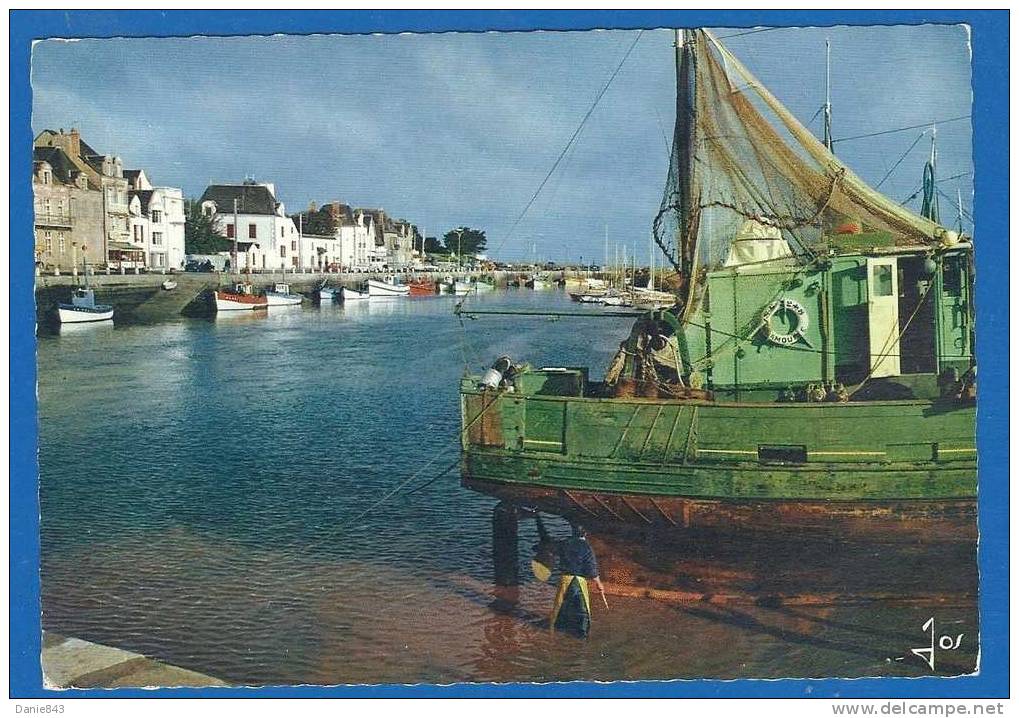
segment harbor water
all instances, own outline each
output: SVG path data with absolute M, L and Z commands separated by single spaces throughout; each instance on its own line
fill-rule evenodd
M 516 316 L 457 320 L 452 297 L 427 297 L 277 309 L 147 325 L 81 325 L 39 335 L 39 391 L 42 623 L 46 630 L 128 650 L 238 684 L 440 683 L 703 678 L 929 675 L 933 669 L 911 649 L 929 647 L 932 633 L 962 635 L 957 647 L 937 652 L 937 674 L 971 673 L 978 653 L 975 557 L 971 549 L 947 562 L 936 547 L 895 552 L 881 547 L 690 548 L 688 581 L 706 595 L 723 590 L 729 599 L 673 602 L 613 594 L 609 610 L 595 604 L 592 634 L 587 642 L 549 633 L 546 620 L 554 589 L 529 577 L 513 596 L 493 590 L 491 548 L 492 499 L 461 488 L 456 470 L 430 481 L 458 457 L 459 381 L 465 367 L 479 371 L 503 353 L 536 366 L 589 366 L 598 377 L 629 330 L 628 319 L 587 320 Z M 563 293 L 508 289 L 469 299 L 469 305 L 492 308 L 597 310 L 571 305 Z M 795 564 L 801 585 L 783 587 L 783 592 L 807 597 L 824 585 L 829 600 L 789 604 L 754 601 L 755 589 Z M 521 523 L 522 564 L 535 537 L 532 521 Z M 409 478 L 406 489 L 357 521 L 352 520 Z M 936 584 L 945 565 L 954 567 L 948 589 Z

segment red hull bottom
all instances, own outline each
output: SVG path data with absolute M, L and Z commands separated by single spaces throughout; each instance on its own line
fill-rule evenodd
M 970 605 L 977 595 L 976 528 L 974 502 L 869 505 L 796 502 L 768 503 L 761 502 L 733 503 L 631 495 L 615 495 L 514 486 L 464 479 L 464 485 L 524 509 L 534 509 L 546 515 L 546 522 L 555 536 L 568 535 L 568 527 L 547 515 L 559 516 L 586 527 L 599 560 L 602 578 L 613 586 L 613 593 L 678 602 L 747 603 L 785 605 L 824 605 L 867 602 Z M 536 534 L 527 511 L 521 511 L 519 550 L 527 563 Z
M 913 501 L 727 501 L 633 494 L 600 493 L 501 483 L 463 477 L 465 487 L 526 507 L 554 514 L 599 530 L 620 534 L 650 534 L 663 541 L 699 534 L 731 536 L 741 534 L 807 538 L 839 542 L 854 541 L 924 544 L 975 543 L 977 536 L 975 500 Z

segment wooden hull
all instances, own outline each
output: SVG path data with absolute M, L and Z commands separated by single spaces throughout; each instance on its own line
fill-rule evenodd
M 822 537 L 828 540 L 869 542 L 880 541 L 933 544 L 946 543 L 971 543 L 977 540 L 976 500 L 882 501 L 751 501 L 688 499 L 671 496 L 561 489 L 513 484 L 474 478 L 466 470 L 462 482 L 466 487 L 521 506 L 564 517 L 597 531 L 614 534 L 647 533 L 673 540 L 732 534 L 756 534 L 794 538 Z
M 941 404 L 922 400 L 844 403 L 726 403 L 701 400 L 571 397 L 509 393 L 468 390 L 462 386 L 464 427 L 462 476 L 465 486 L 581 521 L 657 531 L 824 532 L 840 536 L 904 538 L 937 541 L 972 541 L 976 535 L 975 509 L 977 490 L 974 406 L 956 403 Z M 539 376 L 541 391 L 555 391 L 551 376 Z
M 112 306 L 104 305 L 98 305 L 93 308 L 85 308 L 64 304 L 59 304 L 57 312 L 58 320 L 62 324 L 86 323 L 108 321 L 113 319 L 114 310 Z
M 333 289 L 327 289 L 323 288 L 318 290 L 318 297 L 320 302 L 325 304 L 332 303 L 337 296 L 337 291 Z
M 217 291 L 214 294 L 215 309 L 220 312 L 227 311 L 239 311 L 261 309 L 265 308 L 269 305 L 266 297 Z
M 373 280 L 368 280 L 367 284 L 368 288 L 368 294 L 373 297 L 399 297 L 409 295 L 410 291 L 409 287 L 405 285 L 395 285 Z
M 365 301 L 369 299 L 370 295 L 366 292 L 360 292 L 345 287 L 340 289 L 339 297 L 341 301 L 345 302 Z
M 436 286 L 434 282 L 422 282 L 420 283 L 412 283 L 409 285 L 409 294 L 412 296 L 432 296 L 436 294 Z
M 300 295 L 276 293 L 277 292 L 267 292 L 265 296 L 268 306 L 272 307 L 277 306 L 293 306 L 300 305 L 304 299 Z

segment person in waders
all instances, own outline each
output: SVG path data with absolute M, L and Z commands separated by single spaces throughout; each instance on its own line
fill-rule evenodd
M 559 567 L 561 574 L 550 618 L 550 631 L 559 631 L 575 635 L 580 638 L 587 638 L 590 629 L 591 617 L 590 595 L 587 581 L 593 581 L 600 593 L 604 606 L 608 608 L 604 588 L 599 576 L 597 561 L 593 551 L 586 538 L 586 532 L 581 526 L 573 525 L 572 537 L 556 542 Z

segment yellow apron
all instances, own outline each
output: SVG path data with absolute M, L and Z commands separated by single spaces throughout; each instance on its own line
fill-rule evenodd
M 590 598 L 587 580 L 585 577 L 568 574 L 563 574 L 560 579 L 550 618 L 550 632 L 555 632 L 556 622 L 566 596 L 568 590 L 573 580 L 577 580 L 581 595 L 583 599 L 584 607 L 589 618 L 591 614 Z

